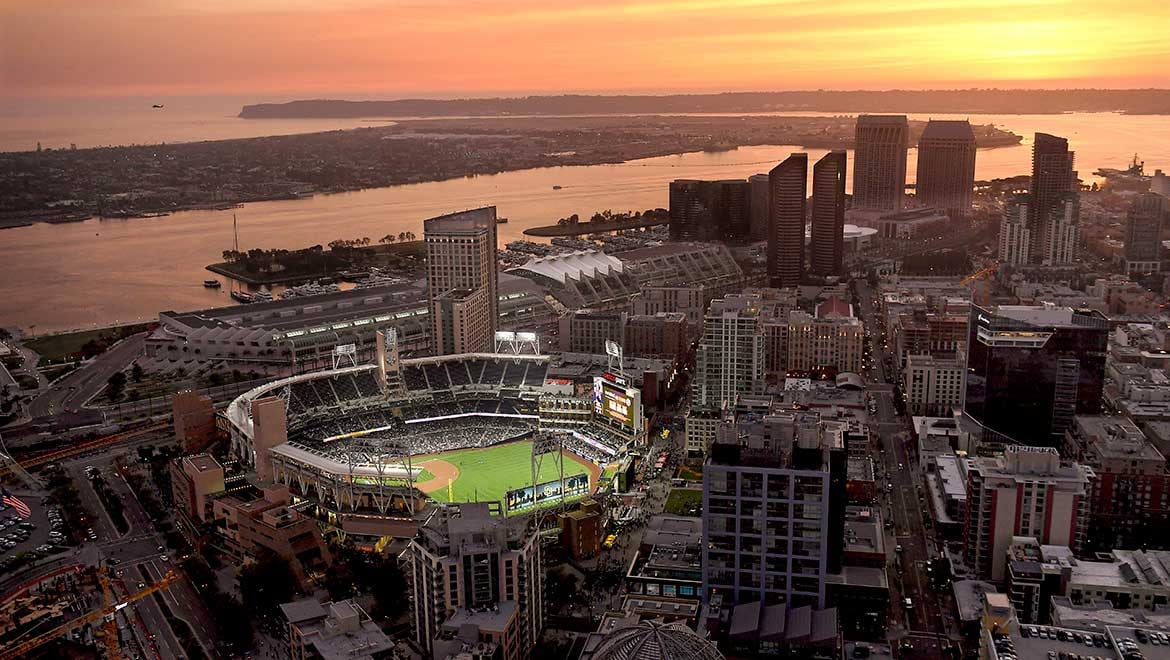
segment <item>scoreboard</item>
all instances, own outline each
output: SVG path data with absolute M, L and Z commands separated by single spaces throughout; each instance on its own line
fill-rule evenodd
M 637 388 L 629 387 L 623 379 L 608 373 L 603 376 L 594 378 L 594 415 L 616 423 L 631 432 L 638 432 L 642 426 L 641 413 L 641 393 Z

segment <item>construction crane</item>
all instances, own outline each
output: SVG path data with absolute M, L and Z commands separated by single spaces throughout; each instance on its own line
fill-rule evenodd
M 53 629 L 7 649 L 0 650 L 0 660 L 11 660 L 24 657 L 31 651 L 46 643 L 63 636 L 72 630 L 101 619 L 105 619 L 106 634 L 104 640 L 108 657 L 113 658 L 119 657 L 117 633 L 114 623 L 116 612 L 131 603 L 151 595 L 167 587 L 179 577 L 172 569 L 157 582 L 133 594 L 129 595 L 121 603 L 113 603 L 108 580 L 103 574 L 99 576 L 104 594 L 107 599 L 107 605 L 101 609 L 62 624 Z
M 977 292 L 977 287 L 982 281 L 995 273 L 1001 264 L 997 261 L 993 261 L 988 265 L 965 278 L 960 282 L 964 286 L 970 286 L 970 298 L 972 303 L 977 304 L 986 304 L 990 296 L 990 289 L 981 286 Z
M 991 264 L 968 276 L 961 281 L 962 286 L 972 285 L 975 281 L 983 279 L 993 274 L 998 270 L 1000 263 L 994 260 Z

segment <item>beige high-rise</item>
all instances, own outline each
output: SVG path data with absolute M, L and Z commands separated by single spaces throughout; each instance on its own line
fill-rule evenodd
M 905 186 L 909 130 L 906 115 L 860 115 L 856 121 L 853 190 L 853 208 L 858 209 L 886 211 L 901 211 Z
M 427 293 L 432 332 L 432 347 L 434 355 L 441 355 L 490 350 L 498 322 L 498 275 L 496 265 L 497 234 L 495 206 L 490 206 L 424 220 L 424 235 L 427 253 Z

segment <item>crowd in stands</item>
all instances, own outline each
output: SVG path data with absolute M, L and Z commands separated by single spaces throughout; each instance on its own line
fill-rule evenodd
M 364 452 L 373 455 L 380 439 L 389 439 L 407 447 L 412 455 L 424 455 L 460 449 L 486 447 L 523 438 L 533 433 L 536 425 L 526 420 L 503 418 L 462 417 L 406 424 L 400 421 L 384 429 L 351 439 L 334 441 L 319 450 L 340 459 Z M 363 462 L 373 462 L 372 458 L 358 459 Z
M 615 457 L 588 443 L 569 434 L 562 435 L 562 447 L 577 455 L 598 465 L 604 465 L 613 461 Z

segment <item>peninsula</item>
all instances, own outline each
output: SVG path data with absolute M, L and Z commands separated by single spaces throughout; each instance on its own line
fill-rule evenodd
M 1160 89 L 1109 90 L 1097 89 L 1038 90 L 1034 89 L 966 89 L 962 90 L 887 90 L 748 92 L 707 94 L 653 95 L 576 95 L 454 99 L 408 99 L 379 101 L 313 100 L 245 105 L 238 116 L 246 119 L 307 118 L 500 116 L 537 115 L 720 113 L 751 113 L 785 111 L 851 113 L 1052 114 L 1066 112 L 1122 112 L 1132 114 L 1170 114 L 1170 90 Z
M 88 215 L 107 217 L 151 217 L 193 208 L 230 208 L 243 203 L 450 179 L 542 167 L 604 164 L 690 152 L 730 150 L 741 146 L 776 145 L 831 149 L 852 147 L 854 135 L 853 117 L 699 116 L 606 116 L 586 117 L 451 118 L 398 121 L 394 125 L 294 135 L 163 145 L 0 153 L 0 228 L 84 218 Z M 990 125 L 974 126 L 980 147 L 1013 146 L 1021 137 Z M 915 142 L 925 123 L 910 122 L 911 142 Z

